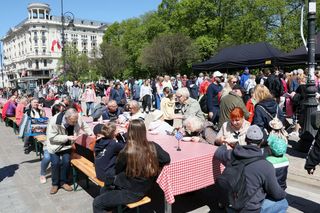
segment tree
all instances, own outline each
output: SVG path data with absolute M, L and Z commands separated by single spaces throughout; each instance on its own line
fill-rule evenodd
M 161 74 L 165 73 L 169 74 L 173 74 L 182 70 L 190 66 L 190 62 L 196 60 L 198 56 L 197 48 L 192 44 L 192 40 L 190 38 L 179 33 L 175 34 L 164 34 L 157 37 L 153 40 L 151 44 L 146 46 L 143 51 L 139 60 L 144 68 L 151 69 L 156 72 L 152 74 Z
M 89 70 L 89 60 L 86 54 L 84 53 L 80 53 L 74 45 L 69 44 L 64 47 L 65 55 L 65 73 L 68 80 L 73 80 L 71 81 L 77 80 L 80 78 L 79 77 L 87 74 Z M 59 64 L 60 67 L 63 63 L 63 58 L 61 57 Z
M 127 58 L 126 54 L 122 48 L 118 46 L 104 42 L 100 45 L 101 58 L 96 60 L 96 64 L 97 68 L 105 78 L 112 78 L 116 75 L 117 76 L 121 76 L 121 72 L 125 69 L 127 60 Z

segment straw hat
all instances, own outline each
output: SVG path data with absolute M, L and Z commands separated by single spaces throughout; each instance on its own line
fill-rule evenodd
M 274 118 L 269 122 L 269 126 L 273 129 L 275 130 L 279 130 L 283 128 L 283 124 L 282 124 L 281 120 L 280 120 L 276 117 Z

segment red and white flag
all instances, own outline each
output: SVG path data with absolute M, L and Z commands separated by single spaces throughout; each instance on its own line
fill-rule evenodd
M 60 51 L 61 47 L 61 46 L 58 40 L 56 40 L 56 39 L 52 41 L 51 50 L 53 53 L 54 51 L 55 46 L 57 46 Z

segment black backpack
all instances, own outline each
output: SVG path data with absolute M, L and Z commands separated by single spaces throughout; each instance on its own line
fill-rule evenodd
M 199 103 L 200 107 L 203 113 L 208 113 L 207 100 L 207 94 L 205 94 L 200 98 Z
M 232 152 L 232 156 L 230 162 L 228 162 L 225 169 L 221 175 L 217 179 L 216 183 L 218 191 L 220 195 L 220 199 L 219 202 L 226 207 L 232 208 L 238 212 L 242 210 L 246 205 L 249 200 L 255 195 L 257 191 L 250 195 L 248 195 L 246 178 L 244 174 L 244 168 L 251 163 L 255 162 L 259 160 L 263 159 L 263 157 L 256 157 L 248 159 L 237 159 Z

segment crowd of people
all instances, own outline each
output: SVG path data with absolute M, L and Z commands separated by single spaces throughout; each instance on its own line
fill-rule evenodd
M 299 134 L 299 125 L 303 125 L 302 111 L 303 107 L 302 103 L 306 96 L 306 75 L 302 69 L 286 73 L 277 69 L 265 69 L 256 75 L 252 74 L 246 67 L 242 74 L 230 75 L 216 71 L 211 74 L 201 74 L 189 78 L 185 75 L 167 76 L 158 76 L 153 79 L 134 79 L 110 81 L 101 80 L 96 83 L 88 83 L 70 82 L 66 84 L 54 83 L 37 87 L 31 94 L 23 94 L 16 90 L 1 90 L 0 95 L 9 99 L 2 105 L 2 119 L 9 117 L 16 117 L 17 123 L 24 130 L 24 154 L 30 154 L 32 136 L 27 136 L 28 128 L 24 121 L 24 117 L 33 118 L 45 118 L 44 107 L 51 108 L 52 116 L 49 120 L 46 132 L 47 140 L 44 147 L 44 157 L 41 162 L 40 183 L 46 183 L 46 169 L 51 161 L 52 185 L 50 194 L 56 194 L 60 187 L 67 191 L 72 191 L 68 178 L 72 143 L 83 133 L 97 138 L 94 151 L 94 160 L 97 178 L 105 182 L 105 186 L 94 200 L 93 205 L 94 212 L 110 211 L 118 205 L 137 201 L 146 195 L 152 184 L 164 165 L 170 163 L 170 155 L 156 143 L 147 141 L 147 133 L 171 135 L 178 131 L 185 136 L 183 140 L 198 143 L 206 143 L 217 147 L 214 157 L 220 160 L 229 168 L 234 166 L 234 162 L 245 159 L 248 161 L 243 173 L 246 178 L 247 199 L 240 212 L 275 212 L 286 212 L 288 204 L 285 198 L 286 181 L 289 163 L 285 156 L 288 142 L 285 118 L 292 118 L 297 126 L 291 134 Z M 83 116 L 91 117 L 96 122 L 107 120 L 105 124 L 101 122 L 91 129 L 84 120 Z M 306 166 L 309 172 L 320 162 L 311 156 Z M 225 204 L 228 212 L 239 212 L 239 210 Z M 320 75 L 316 74 L 316 87 L 320 89 Z M 119 124 L 127 128 L 127 133 L 119 132 Z M 151 116 L 151 123 L 145 123 L 147 116 Z M 222 193 L 227 193 L 228 189 L 223 189 Z M 85 108 L 81 107 L 81 103 L 85 103 Z

